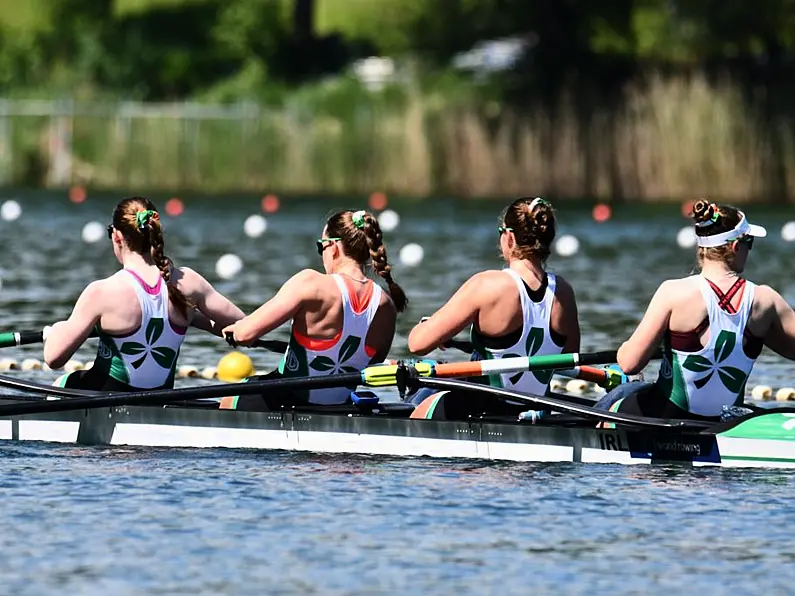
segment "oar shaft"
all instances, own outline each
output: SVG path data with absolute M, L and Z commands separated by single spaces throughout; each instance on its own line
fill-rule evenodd
M 306 390 L 348 386 L 354 387 L 362 383 L 361 373 L 346 373 L 344 374 L 293 379 L 287 378 L 268 379 L 243 383 L 186 388 L 112 393 L 101 396 L 92 396 L 19 404 L 0 405 L 0 416 L 11 416 L 102 407 L 108 407 L 131 404 L 138 405 L 158 405 L 188 399 L 202 399 L 217 398 L 233 395 L 252 395 L 285 388 Z M 57 389 L 53 387 L 52 394 L 57 394 Z

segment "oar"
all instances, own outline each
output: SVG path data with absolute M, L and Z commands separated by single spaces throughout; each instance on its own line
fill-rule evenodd
M 44 330 L 36 331 L 0 332 L 0 348 L 11 347 L 43 343 L 46 335 L 49 329 L 46 326 Z M 261 348 L 278 353 L 283 353 L 288 346 L 288 342 L 281 340 L 266 340 L 258 339 L 253 342 L 251 347 Z M 99 336 L 96 331 L 92 331 L 88 338 L 95 338 Z
M 544 396 L 531 396 L 507 390 L 460 380 L 446 379 L 421 378 L 413 379 L 410 383 L 425 387 L 444 390 L 457 389 L 490 394 L 503 399 L 527 404 L 535 407 L 542 406 L 557 411 L 585 417 L 591 419 L 653 428 L 676 429 L 690 429 L 699 430 L 714 426 L 714 422 L 657 419 L 611 412 Z
M 44 330 L 40 331 L 30 331 L 8 332 L 0 333 L 0 348 L 19 346 L 39 343 L 43 343 L 44 339 Z
M 403 375 L 429 377 L 485 376 L 489 374 L 510 373 L 531 370 L 544 370 L 576 366 L 582 363 L 597 364 L 613 362 L 615 358 L 615 351 L 593 353 L 507 358 L 496 360 L 437 364 L 427 361 L 416 362 L 409 367 L 402 365 L 377 365 L 366 368 L 362 371 L 324 376 L 255 380 L 243 383 L 185 388 L 113 393 L 97 396 L 97 392 L 89 392 L 72 389 L 64 389 L 17 379 L 0 375 L 0 385 L 35 393 L 71 398 L 37 403 L 0 405 L 0 416 L 5 416 L 137 404 L 159 405 L 173 401 L 266 393 L 272 390 L 296 389 L 305 390 L 364 385 L 372 387 L 397 385 Z

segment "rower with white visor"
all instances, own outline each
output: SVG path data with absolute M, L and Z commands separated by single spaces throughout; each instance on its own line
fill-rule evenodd
M 725 406 L 741 405 L 744 399 L 746 382 L 764 345 L 787 359 L 795 360 L 795 312 L 777 291 L 765 285 L 756 285 L 742 276 L 754 239 L 767 236 L 765 228 L 750 223 L 743 212 L 729 206 L 699 199 L 694 205 L 693 216 L 697 241 L 697 262 L 699 273 L 684 278 L 664 281 L 657 290 L 636 330 L 618 351 L 618 364 L 626 374 L 637 374 L 646 366 L 662 342 L 663 356 L 658 377 L 655 383 L 634 382 L 617 387 L 600 400 L 597 406 L 610 411 L 662 418 L 718 419 Z

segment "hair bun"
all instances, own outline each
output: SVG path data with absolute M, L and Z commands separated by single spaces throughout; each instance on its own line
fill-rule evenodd
M 720 212 L 716 204 L 705 199 L 699 199 L 693 206 L 692 218 L 697 225 L 710 225 L 716 222 L 720 216 Z

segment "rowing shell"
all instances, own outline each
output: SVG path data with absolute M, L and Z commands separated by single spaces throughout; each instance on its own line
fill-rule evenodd
M 795 467 L 795 410 L 784 410 L 753 414 L 702 432 L 622 428 L 610 430 L 594 429 L 592 423 L 559 417 L 567 425 L 555 424 L 557 416 L 535 426 L 506 419 L 463 422 L 409 419 L 410 404 L 381 404 L 375 413 L 364 413 L 351 406 L 326 407 L 324 411 L 245 412 L 205 406 L 129 406 L 23 416 L 0 420 L 0 439 L 19 441 L 41 441 L 97 445 L 115 445 L 206 448 L 239 448 L 401 456 L 418 456 L 535 462 L 571 462 L 637 464 L 664 462 L 683 462 L 695 465 L 758 467 Z

